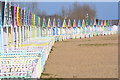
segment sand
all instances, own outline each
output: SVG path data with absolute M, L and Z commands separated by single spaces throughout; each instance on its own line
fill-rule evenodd
M 41 78 L 117 78 L 118 76 L 118 36 L 116 35 L 111 35 L 107 36 L 97 36 L 92 38 L 76 39 L 71 39 L 64 41 L 55 43 L 54 47 L 53 45 L 53 50 L 50 54 L 48 59 L 46 62 L 45 69 L 43 73 Z

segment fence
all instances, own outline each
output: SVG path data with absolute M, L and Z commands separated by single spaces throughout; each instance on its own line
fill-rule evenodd
M 28 78 L 26 79 L 35 78 L 40 78 L 41 73 L 44 71 L 44 66 L 52 47 L 53 46 L 55 42 L 60 41 L 67 40 L 65 39 L 85 38 L 89 38 L 94 36 L 103 35 L 108 35 L 117 34 L 119 25 L 112 25 L 112 20 L 99 20 L 97 23 L 95 19 L 88 22 L 85 22 L 86 20 L 81 22 L 81 20 L 68 20 L 64 19 L 64 21 L 53 19 L 53 21 L 49 18 L 47 22 L 46 21 L 47 18 L 40 18 L 40 16 L 38 16 L 31 12 L 21 8 L 15 5 L 13 6 L 12 7 L 10 2 L 0 2 L 0 40 L 1 38 L 0 45 L 0 79 L 9 78 Z

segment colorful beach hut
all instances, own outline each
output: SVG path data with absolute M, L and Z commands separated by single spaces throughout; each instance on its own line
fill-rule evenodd
M 52 36 L 52 26 L 51 19 L 49 17 L 47 25 L 48 29 L 48 36 Z
M 42 37 L 46 37 L 47 35 L 47 27 L 45 18 L 43 18 L 42 23 Z

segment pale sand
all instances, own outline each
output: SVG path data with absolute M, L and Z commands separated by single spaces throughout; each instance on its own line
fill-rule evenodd
M 118 76 L 118 36 L 116 35 L 111 35 L 109 36 L 97 36 L 92 38 L 78 39 L 71 39 L 64 41 L 55 43 L 53 50 L 50 54 L 45 66 L 45 69 L 42 75 L 42 78 L 117 78 Z

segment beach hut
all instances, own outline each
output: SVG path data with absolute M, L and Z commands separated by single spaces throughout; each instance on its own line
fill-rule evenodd
M 52 35 L 55 36 L 56 34 L 56 26 L 57 28 L 55 17 L 53 20 L 52 31 Z
M 90 26 L 89 22 L 88 17 L 86 17 L 85 24 L 86 25 L 85 29 L 86 37 L 88 38 L 90 35 Z
M 39 16 L 35 15 L 35 38 L 38 38 L 39 37 L 38 30 L 39 30 L 38 27 L 38 17 Z
M 85 24 L 84 18 L 82 22 L 82 27 L 83 27 L 87 26 Z
M 61 22 L 60 18 L 58 18 L 57 23 L 58 31 L 58 35 L 61 35 L 62 33 L 62 28 L 61 30 L 62 25 L 61 27 Z
M 62 32 L 64 36 L 66 32 L 67 23 L 66 25 L 66 20 L 64 19 L 62 26 Z
M 0 43 L 0 53 L 4 52 L 4 47 L 3 43 L 4 45 L 3 40 L 4 40 L 3 37 L 3 21 L 4 17 L 3 19 L 4 13 L 3 15 L 4 7 L 4 3 L 2 2 L 0 2 L 0 40 L 1 38 Z
M 23 11 L 25 10 L 22 8 L 20 10 L 20 16 L 21 14 L 20 18 L 20 22 L 21 26 L 20 25 L 21 31 L 21 44 L 25 43 L 24 42 L 23 38 L 24 38 L 23 32 L 24 32 L 23 26 L 24 26 L 23 22 L 24 16 L 23 17 L 24 13 Z M 29 29 L 30 27 L 30 22 L 29 24 Z M 14 29 L 11 31 L 14 32 Z M 29 21 L 30 21 L 29 17 L 28 20 Z M 30 36 L 29 34 L 29 38 L 30 40 Z M 30 18 L 30 15 L 29 16 Z M 13 21 L 14 21 L 14 20 L 13 19 Z M 13 26 L 14 26 L 14 25 L 13 24 Z M 14 33 L 13 32 L 13 34 L 14 34 Z
M 81 22 L 81 20 L 78 20 L 77 25 L 77 27 L 80 27 L 78 28 L 82 27 Z
M 85 36 L 85 27 L 86 27 L 84 19 L 82 21 L 82 26 L 81 31 L 82 33 L 81 38 L 84 38 Z
M 61 41 L 62 41 L 62 35 L 61 37 L 62 33 L 62 26 L 60 18 L 58 18 L 57 21 L 57 28 L 58 34 L 57 32 L 58 36 L 58 40 Z
M 30 32 L 30 16 L 31 16 L 30 14 L 31 14 L 30 10 L 28 11 L 28 41 L 30 41 L 30 34 L 31 32 Z M 22 8 L 21 8 L 21 16 L 22 16 Z M 21 17 L 21 20 L 22 20 L 22 17 Z M 21 25 L 21 28 L 23 25 Z M 36 36 L 37 37 L 38 35 Z M 21 24 L 22 24 L 22 23 Z
M 29 32 L 28 19 L 28 12 L 29 11 L 25 10 L 25 29 L 24 27 L 25 31 L 25 41 L 29 41 L 28 35 L 29 37 Z M 35 39 L 36 33 L 35 35 L 36 31 L 35 33 L 36 29 L 36 26 L 34 22 L 33 22 L 32 29 L 32 39 Z M 35 20 L 35 16 L 36 15 L 32 14 L 33 21 Z
M 107 31 L 106 33 L 107 29 L 107 22 L 108 21 L 104 20 L 104 35 L 107 35 Z
M 67 27 L 68 25 L 68 34 L 71 34 L 72 31 L 71 26 L 72 28 L 71 19 L 69 19 L 68 22 Z
M 6 51 L 7 49 L 7 53 L 12 44 L 12 35 L 11 31 L 12 23 L 12 18 L 11 7 L 11 3 L 9 2 L 5 2 L 4 7 L 4 12 L 3 10 L 4 14 L 4 18 L 3 27 L 3 31 L 4 45 Z M 17 14 L 16 13 L 16 15 L 17 15 Z M 18 43 L 18 40 L 17 41 Z
M 31 31 L 32 33 L 31 33 L 31 39 L 34 39 L 35 38 L 35 21 L 34 22 L 35 18 L 34 17 L 35 17 L 34 13 L 31 13 Z M 26 16 L 24 20 L 26 20 Z M 25 23 L 25 27 L 26 27 L 26 23 Z M 26 10 L 23 10 L 26 11 Z M 25 30 L 25 31 L 27 31 Z M 24 14 L 25 15 L 25 14 Z M 25 28 L 26 29 L 26 28 Z M 25 41 L 26 41 L 26 40 Z
M 48 30 L 48 36 L 52 36 L 52 28 L 51 19 L 49 17 L 47 25 L 48 29 L 47 32 Z
M 100 22 L 101 28 L 101 34 L 104 35 L 104 20 L 101 20 L 101 24 Z
M 107 20 L 107 34 L 110 35 L 110 20 Z
M 90 22 L 90 37 L 93 37 L 93 19 L 91 19 Z
M 62 25 L 62 35 L 63 35 L 62 39 L 65 40 L 66 38 L 66 34 L 67 26 L 65 18 Z
M 11 6 L 11 2 L 9 2 L 9 8 L 8 6 L 9 11 L 8 9 L 9 13 L 8 20 L 8 27 L 9 25 L 8 30 L 8 47 L 14 47 L 12 44 L 12 32 L 13 26 L 12 22 L 13 24 L 12 19 L 12 15 Z M 20 43 L 21 45 L 21 42 Z
M 38 37 L 42 37 L 40 35 L 41 30 L 40 32 L 40 24 L 41 26 L 40 21 L 41 21 L 39 15 L 38 18 Z
M 98 35 L 102 34 L 101 33 L 101 30 L 100 21 L 99 19 L 97 23 L 97 27 Z
M 75 18 L 73 21 L 73 34 L 76 34 L 77 32 L 77 27 L 76 29 L 77 25 Z
M 96 36 L 97 34 L 97 24 L 96 19 L 94 19 L 93 28 L 93 33 L 94 31 L 93 35 Z
M 82 26 L 81 21 L 82 20 L 78 20 L 77 25 L 77 32 L 80 33 L 81 31 L 80 30 Z
M 47 27 L 45 18 L 43 18 L 42 23 L 42 30 L 41 34 L 42 32 L 42 37 L 48 36 L 47 35 L 47 28 L 45 27 Z
M 24 44 L 25 38 L 25 19 L 26 21 L 25 16 L 25 8 L 24 8 L 22 9 L 21 10 L 22 14 L 22 18 L 20 19 L 22 19 L 21 24 L 22 31 L 21 32 L 22 36 L 21 34 L 22 40 L 22 44 Z M 29 30 L 30 28 L 29 34 L 30 32 L 29 37 L 31 40 L 32 36 L 32 15 L 31 12 L 29 18 L 30 16 Z M 16 26 L 16 24 L 13 25 Z M 15 8 L 15 7 L 14 6 L 14 8 Z M 14 16 L 15 18 L 15 15 Z M 15 23 L 15 20 L 14 21 Z
M 80 38 L 81 33 L 81 29 L 82 25 L 81 24 L 81 20 L 78 20 L 77 25 L 77 35 L 78 37 L 76 38 Z
M 113 34 L 113 27 L 112 20 L 110 20 L 110 33 Z
M 69 19 L 68 22 L 67 27 L 68 25 L 67 30 L 67 31 L 69 38 L 72 38 L 72 30 L 73 32 L 72 28 L 71 19 Z

